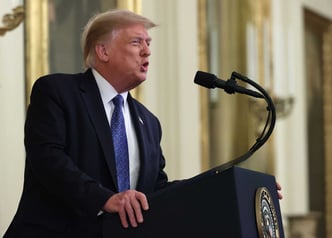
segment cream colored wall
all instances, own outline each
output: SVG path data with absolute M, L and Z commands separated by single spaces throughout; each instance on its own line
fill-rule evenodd
M 150 70 L 148 80 L 143 86 L 144 101 L 148 106 L 161 120 L 163 131 L 163 139 L 162 143 L 167 162 L 167 169 L 170 179 L 188 178 L 200 172 L 201 165 L 200 161 L 199 92 L 198 86 L 193 83 L 194 76 L 198 68 L 198 42 L 197 19 L 197 3 L 193 0 L 170 0 L 166 1 L 162 0 L 143 0 L 143 14 L 155 21 L 159 26 L 151 31 L 152 39 L 152 52 Z
M 275 139 L 276 176 L 283 188 L 284 198 L 281 202 L 282 211 L 284 215 L 291 214 L 305 213 L 308 210 L 307 165 L 306 116 L 305 111 L 304 73 L 303 66 L 303 41 L 301 33 L 302 10 L 299 1 L 277 0 L 273 0 L 273 6 L 272 10 L 273 20 L 273 60 L 274 68 L 273 73 L 275 84 L 276 96 L 287 96 L 291 95 L 295 98 L 295 102 L 291 115 L 285 120 L 278 120 L 274 133 Z
M 308 182 L 307 159 L 307 143 L 305 101 L 306 103 L 305 84 L 304 34 L 304 7 L 307 7 L 324 16 L 332 20 L 332 1 L 328 0 L 272 0 L 273 6 L 273 14 L 274 68 L 274 78 L 276 82 L 277 95 L 284 96 L 291 95 L 295 97 L 295 102 L 292 113 L 287 120 L 278 120 L 274 134 L 275 138 L 276 163 L 276 176 L 282 185 L 285 198 L 281 201 L 281 205 L 284 215 L 294 215 L 305 214 L 308 210 Z
M 2 236 L 16 210 L 18 202 L 22 190 L 24 159 L 23 130 L 25 111 L 24 77 L 23 34 L 23 27 L 22 23 L 18 28 L 5 34 L 4 36 L 0 36 L 0 192 L 0 236 Z M 6 13 L 10 13 L 12 8 L 16 6 L 12 4 L 19 1 L 1 1 L 0 16 L 2 17 Z

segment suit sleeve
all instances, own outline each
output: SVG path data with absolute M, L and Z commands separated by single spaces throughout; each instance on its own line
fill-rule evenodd
M 66 145 L 67 141 L 66 134 L 67 130 L 66 126 L 66 113 L 63 107 L 58 87 L 51 86 L 48 79 L 45 78 L 36 82 L 33 88 L 29 105 L 25 127 L 25 143 L 27 160 L 26 161 L 29 172 L 39 183 L 50 195 L 64 202 L 68 207 L 73 208 L 76 212 L 96 216 L 109 197 L 114 193 L 103 186 L 95 180 L 79 169 L 72 159 L 66 152 Z

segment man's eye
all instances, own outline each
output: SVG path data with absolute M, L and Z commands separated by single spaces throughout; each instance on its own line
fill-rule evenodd
M 137 39 L 138 40 L 134 40 L 133 39 L 132 44 L 138 45 L 142 42 L 141 41 Z

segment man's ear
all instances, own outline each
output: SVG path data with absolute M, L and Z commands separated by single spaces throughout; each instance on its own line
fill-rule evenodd
M 96 44 L 95 49 L 96 54 L 100 61 L 107 62 L 109 58 L 108 50 L 106 48 L 104 44 Z

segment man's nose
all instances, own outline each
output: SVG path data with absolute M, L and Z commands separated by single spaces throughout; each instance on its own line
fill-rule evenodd
M 142 48 L 141 53 L 143 56 L 150 56 L 151 55 L 151 51 L 149 46 L 146 42 L 142 44 Z

